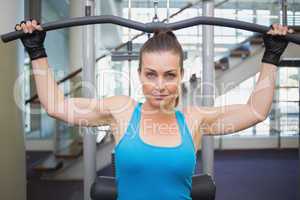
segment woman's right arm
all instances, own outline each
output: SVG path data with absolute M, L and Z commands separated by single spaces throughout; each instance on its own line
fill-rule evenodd
M 32 61 L 32 66 L 34 77 L 36 83 L 37 93 L 39 97 L 40 102 L 43 107 L 50 116 L 64 121 L 68 123 L 76 125 L 89 126 L 98 126 L 101 124 L 108 124 L 110 120 L 114 118 L 126 109 L 130 108 L 132 101 L 130 97 L 126 96 L 115 96 L 98 100 L 100 99 L 82 98 L 65 98 L 62 90 L 58 86 L 53 76 L 53 73 L 50 67 L 49 67 L 47 58 L 41 58 Z
M 50 116 L 64 121 L 70 124 L 88 126 L 97 126 L 101 124 L 108 124 L 111 119 L 132 106 L 133 100 L 127 96 L 116 96 L 103 99 L 75 98 L 65 98 L 62 90 L 58 86 L 53 76 L 53 72 L 49 66 L 46 53 L 43 44 L 46 33 L 42 31 L 40 27 L 35 20 L 33 21 L 28 21 L 16 26 L 16 30 L 22 30 L 28 33 L 26 37 L 22 39 L 23 44 L 28 52 L 32 62 L 32 68 L 37 90 L 38 97 L 42 106 Z

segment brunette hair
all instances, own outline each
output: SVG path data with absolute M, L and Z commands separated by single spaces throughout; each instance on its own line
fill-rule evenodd
M 183 74 L 184 69 L 183 68 L 183 64 L 184 56 L 182 47 L 175 35 L 171 30 L 158 30 L 156 31 L 155 31 L 153 36 L 146 41 L 143 45 L 139 53 L 139 63 L 138 72 L 140 73 L 142 69 L 142 57 L 144 53 L 149 53 L 161 51 L 170 51 L 175 54 L 179 55 L 179 65 L 181 74 Z M 176 98 L 175 106 L 177 106 L 179 102 L 179 97 Z

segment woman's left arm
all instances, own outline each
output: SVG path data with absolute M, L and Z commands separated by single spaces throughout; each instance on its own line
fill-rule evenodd
M 280 25 L 272 25 L 272 29 L 268 33 L 264 35 L 265 51 L 262 61 L 259 77 L 251 94 L 246 104 L 238 104 L 215 107 L 200 107 L 194 106 L 192 110 L 195 115 L 198 122 L 201 133 L 207 135 L 221 135 L 233 133 L 242 130 L 246 129 L 266 119 L 269 113 L 272 103 L 275 89 L 276 75 L 277 67 L 280 57 L 287 45 L 286 41 L 278 36 L 293 32 L 294 31 Z
M 200 126 L 200 132 L 204 134 L 215 135 L 221 135 L 233 133 L 250 127 L 266 119 L 272 104 L 273 97 L 275 88 L 276 72 L 277 69 L 275 65 L 270 64 L 266 63 L 262 63 L 259 77 L 251 94 L 246 104 L 237 104 L 221 106 L 213 107 L 195 107 L 192 109 L 195 114 L 199 120 Z

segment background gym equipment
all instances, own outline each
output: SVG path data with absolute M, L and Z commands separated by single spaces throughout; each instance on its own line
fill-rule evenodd
M 192 178 L 192 193 L 191 195 L 193 200 L 214 200 L 215 198 L 216 188 L 215 184 L 212 179 L 211 176 L 207 175 L 201 175 L 197 174 L 199 175 L 194 175 Z M 115 177 L 101 176 L 97 177 L 95 183 L 92 185 L 91 190 L 91 198 L 94 200 L 115 200 L 117 196 L 117 191 L 115 183 Z
M 279 67 L 300 67 L 300 58 L 284 58 L 286 59 L 282 59 L 279 64 Z M 298 94 L 300 98 L 300 77 L 298 76 L 294 76 L 290 78 L 298 81 Z M 298 135 L 298 150 L 299 162 L 300 160 L 300 131 L 299 132 Z M 300 112 L 300 101 L 300 100 L 298 100 L 298 108 Z M 298 118 L 300 123 L 300 114 L 300 113 L 299 112 Z M 298 127 L 299 129 L 300 130 L 300 124 L 299 122 Z M 297 180 L 300 180 L 300 175 L 299 173 L 299 179 Z

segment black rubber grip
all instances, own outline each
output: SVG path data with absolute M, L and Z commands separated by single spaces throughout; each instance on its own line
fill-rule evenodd
M 144 23 L 139 22 L 112 15 L 100 15 L 102 16 L 79 17 L 62 20 L 46 23 L 41 25 L 44 30 L 47 31 L 70 27 L 94 24 L 105 24 L 109 23 L 137 30 L 144 32 L 151 33 L 158 29 L 164 29 L 177 30 L 193 26 L 200 25 L 210 25 L 227 27 L 245 30 L 255 32 L 262 33 L 266 33 L 270 28 L 270 27 L 242 21 L 213 17 L 206 17 L 204 16 L 196 17 L 171 23 L 156 22 Z M 22 31 L 14 31 L 1 36 L 2 42 L 9 42 L 17 39 L 27 34 Z M 288 34 L 284 37 L 289 41 L 300 45 L 300 34 Z
M 191 196 L 193 200 L 214 200 L 216 195 L 216 187 L 215 183 L 212 178 L 212 177 L 206 174 L 197 174 L 192 176 L 192 187 Z M 95 181 L 92 185 L 90 191 L 90 195 L 91 199 L 96 200 L 116 200 L 118 195 L 117 187 L 116 183 L 116 179 L 115 177 L 103 176 L 98 176 L 100 177 L 96 177 Z

